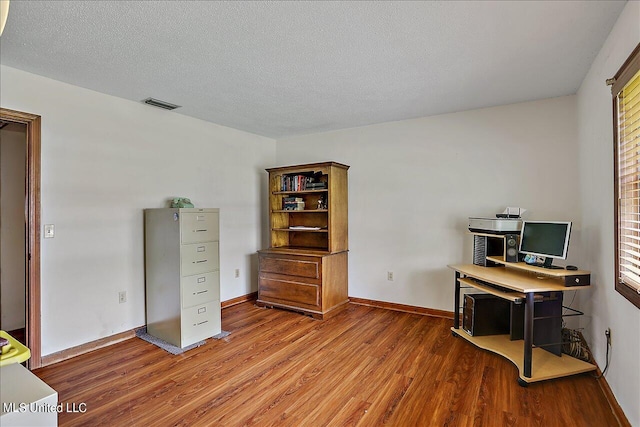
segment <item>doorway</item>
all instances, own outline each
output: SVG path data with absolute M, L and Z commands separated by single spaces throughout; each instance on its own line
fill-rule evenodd
M 41 303 L 40 280 L 40 216 L 41 150 L 41 117 L 33 114 L 0 108 L 0 121 L 9 124 L 19 124 L 24 125 L 26 132 L 26 147 L 25 184 L 24 210 L 26 227 L 24 256 L 25 262 L 26 313 L 25 318 L 25 341 L 31 352 L 31 356 L 27 363 L 27 367 L 32 370 L 41 366 Z
M 26 298 L 26 241 L 27 231 L 25 214 L 26 176 L 26 125 L 19 123 L 0 122 L 0 304 L 0 329 L 6 332 L 21 343 L 26 344 L 25 336 Z

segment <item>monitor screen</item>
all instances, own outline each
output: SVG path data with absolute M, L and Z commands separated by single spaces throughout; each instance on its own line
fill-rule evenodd
M 560 259 L 566 259 L 571 228 L 571 222 L 550 221 L 523 221 L 520 238 L 520 245 L 519 250 L 521 253 L 530 254 Z

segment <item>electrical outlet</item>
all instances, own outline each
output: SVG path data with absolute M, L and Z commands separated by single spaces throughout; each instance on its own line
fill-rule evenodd
M 44 237 L 45 239 L 50 238 L 54 238 L 55 236 L 55 225 L 53 224 L 45 224 L 44 227 Z
M 388 271 L 387 274 L 387 280 L 390 281 L 394 281 L 394 275 L 393 271 Z
M 605 330 L 605 334 L 607 341 L 607 343 L 610 347 L 611 343 L 611 332 L 610 328 L 608 328 Z
M 126 302 L 127 300 L 126 291 L 120 291 L 118 295 L 119 297 L 119 303 L 121 304 Z
M 235 276 L 233 277 L 238 278 L 240 277 L 240 269 L 235 269 Z

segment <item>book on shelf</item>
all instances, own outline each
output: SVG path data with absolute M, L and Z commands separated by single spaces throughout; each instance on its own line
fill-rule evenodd
M 310 182 L 312 183 L 307 183 L 307 184 L 306 188 L 310 190 L 319 189 L 323 189 L 327 188 L 326 182 Z
M 319 172 L 308 172 L 304 173 L 285 174 L 280 176 L 280 191 L 303 191 L 309 189 L 326 188 L 317 186 L 319 183 L 326 186 L 326 183 L 321 183 L 320 179 L 323 173 Z
M 297 230 L 314 231 L 321 230 L 322 227 L 316 226 L 290 226 L 289 229 L 292 230 Z
M 304 201 L 300 201 L 298 202 L 283 202 L 283 210 L 304 210 L 305 208 L 305 203 Z

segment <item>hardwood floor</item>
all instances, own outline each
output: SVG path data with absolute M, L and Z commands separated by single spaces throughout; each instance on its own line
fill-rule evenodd
M 64 407 L 87 409 L 83 412 L 63 412 L 59 414 L 59 426 L 241 426 L 378 426 L 614 426 L 618 424 L 596 380 L 587 374 L 519 387 L 516 367 L 502 357 L 479 349 L 450 335 L 451 320 L 349 304 L 327 320 L 318 321 L 299 314 L 276 309 L 264 309 L 247 302 L 223 310 L 223 329 L 232 333 L 222 340 L 210 340 L 204 345 L 176 357 L 137 337 L 33 372 L 57 390 Z
M 25 328 L 21 328 L 19 329 L 12 330 L 10 331 L 6 331 L 8 334 L 19 342 L 27 346 L 26 341 L 26 330 Z

